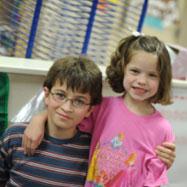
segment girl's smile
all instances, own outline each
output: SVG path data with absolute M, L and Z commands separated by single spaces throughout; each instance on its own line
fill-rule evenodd
M 140 51 L 135 51 L 130 61 L 126 66 L 125 68 L 123 84 L 126 91 L 126 94 L 132 98 L 133 99 L 139 101 L 146 101 L 148 100 L 156 94 L 158 90 L 160 80 L 159 78 L 159 74 L 157 70 L 157 65 L 158 59 L 156 54 L 152 53 L 150 53 L 139 50 Z

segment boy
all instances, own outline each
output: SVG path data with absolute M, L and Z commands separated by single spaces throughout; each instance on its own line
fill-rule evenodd
M 85 57 L 66 57 L 56 61 L 50 69 L 45 80 L 43 85 L 44 95 L 44 100 L 47 110 L 47 120 L 45 132 L 45 137 L 37 150 L 35 155 L 31 157 L 25 156 L 21 143 L 25 126 L 22 124 L 10 127 L 3 135 L 0 144 L 0 186 L 53 186 L 84 186 L 88 166 L 88 162 L 90 139 L 90 135 L 86 133 L 81 132 L 77 127 L 82 120 L 90 115 L 95 105 L 101 103 L 102 93 L 102 75 L 99 69 L 92 61 Z

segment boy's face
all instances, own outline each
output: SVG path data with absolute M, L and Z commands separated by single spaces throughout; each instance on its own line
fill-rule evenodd
M 71 89 L 67 89 L 66 84 L 60 85 L 60 81 L 56 81 L 55 85 L 52 88 L 50 92 L 46 87 L 44 88 L 45 96 L 45 103 L 47 107 L 48 113 L 48 126 L 49 134 L 58 138 L 69 138 L 73 137 L 76 131 L 77 126 L 84 118 L 89 116 L 93 109 L 94 108 L 88 104 L 92 101 L 91 100 L 90 94 L 86 93 L 80 93 L 76 91 L 72 92 L 72 90 Z

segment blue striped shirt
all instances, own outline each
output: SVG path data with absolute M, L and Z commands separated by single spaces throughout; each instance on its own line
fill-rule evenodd
M 73 138 L 64 140 L 57 139 L 46 135 L 45 136 L 41 144 L 38 148 L 33 156 L 25 156 L 21 145 L 23 133 L 26 126 L 24 125 L 15 125 L 7 129 L 3 135 L 0 142 L 0 183 L 1 185 L 4 181 L 7 186 L 22 186 L 27 187 L 31 186 L 38 187 L 48 187 L 50 186 L 57 187 L 64 186 L 62 187 L 84 186 L 85 181 L 87 172 L 88 164 L 89 148 L 91 137 L 89 134 L 78 131 L 78 132 Z

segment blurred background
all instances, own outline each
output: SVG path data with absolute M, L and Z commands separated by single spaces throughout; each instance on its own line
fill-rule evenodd
M 108 58 L 119 40 L 133 31 L 137 30 L 146 34 L 155 35 L 167 43 L 180 45 L 187 48 L 187 38 L 185 35 L 187 28 L 186 16 L 187 12 L 187 2 L 184 0 L 113 0 L 81 0 L 77 1 L 59 0 L 0 0 L 0 55 L 12 56 L 53 60 L 58 57 L 70 53 L 87 53 L 92 57 L 100 64 L 105 64 L 108 60 Z
M 172 61 L 173 71 L 173 85 L 172 89 L 173 93 L 174 104 L 166 107 L 156 106 L 169 120 L 172 125 L 176 135 L 177 155 L 175 163 L 169 171 L 169 179 L 170 183 L 166 187 L 187 187 L 187 181 L 186 175 L 187 171 L 186 161 L 187 131 L 187 36 L 187 0 L 0 0 L 0 136 L 12 121 L 26 119 L 31 116 L 33 108 L 38 106 L 37 102 L 43 98 L 41 97 L 42 83 L 49 68 L 55 59 L 71 54 L 86 54 L 92 58 L 100 67 L 104 75 L 106 65 L 108 64 L 111 54 L 121 38 L 125 37 L 135 31 L 156 36 L 166 43 Z M 103 95 L 115 95 L 108 86 L 105 81 Z M 34 101 L 34 105 L 30 103 Z
M 183 0 L 159 0 L 153 1 L 155 0 L 150 0 L 148 9 L 143 28 L 143 32 L 145 33 L 152 34 L 157 36 L 165 42 L 180 45 L 186 47 L 187 47 L 187 39 L 186 35 L 187 31 L 187 20 L 186 22 L 187 14 L 187 1 Z

